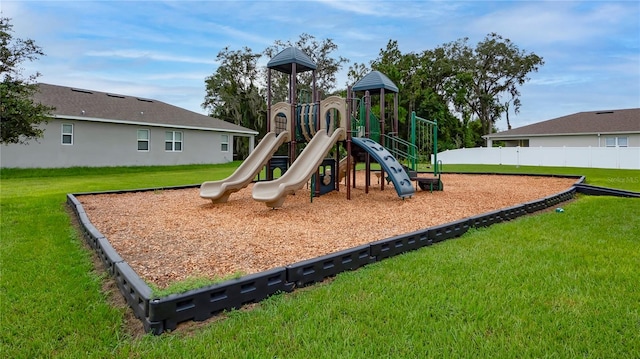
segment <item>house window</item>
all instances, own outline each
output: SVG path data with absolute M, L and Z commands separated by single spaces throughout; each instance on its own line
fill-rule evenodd
M 229 148 L 229 136 L 227 135 L 221 135 L 221 151 L 224 152 L 228 152 Z
M 73 145 L 73 124 L 62 124 L 62 132 L 61 143 L 64 145 Z
M 137 130 L 137 147 L 138 151 L 149 151 L 149 141 L 150 137 L 149 130 Z
M 183 133 L 179 131 L 166 131 L 165 142 L 165 150 L 173 152 L 181 152 L 182 150 L 183 137 Z
M 620 147 L 627 147 L 628 145 L 628 138 L 626 137 L 617 137 L 617 146 Z
M 628 137 L 606 137 L 605 140 L 605 146 L 608 147 L 627 147 L 628 145 Z

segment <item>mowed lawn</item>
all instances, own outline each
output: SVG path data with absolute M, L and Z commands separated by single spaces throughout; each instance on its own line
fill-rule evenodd
M 549 211 L 467 233 L 463 236 L 338 275 L 334 279 L 287 294 L 276 295 L 250 308 L 226 313 L 222 318 L 159 336 L 131 336 L 124 326 L 129 309 L 111 305 L 107 275 L 93 267 L 93 256 L 75 230 L 64 202 L 68 193 L 195 184 L 227 176 L 238 165 L 164 167 L 34 170 L 2 169 L 0 185 L 0 358 L 94 358 L 117 357 L 150 358 L 410 358 L 441 357 L 532 358 L 640 358 L 640 199 L 583 196 L 563 205 L 564 213 Z M 640 192 L 640 171 L 572 168 L 448 165 L 445 171 L 513 172 L 585 175 L 589 184 Z

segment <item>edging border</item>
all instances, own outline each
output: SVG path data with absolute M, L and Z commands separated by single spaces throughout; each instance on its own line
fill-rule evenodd
M 623 197 L 636 198 L 640 198 L 640 193 L 636 192 L 623 190 L 615 189 L 604 187 L 589 185 L 582 183 L 575 185 L 577 192 L 584 194 L 591 195 L 603 195 Z
M 349 249 L 234 279 L 179 294 L 174 294 L 161 298 L 154 298 L 151 289 L 116 251 L 105 236 L 94 227 L 76 196 L 112 193 L 125 193 L 192 188 L 200 185 L 187 185 L 183 186 L 67 194 L 67 204 L 77 216 L 84 239 L 100 258 L 107 272 L 114 278 L 119 289 L 138 319 L 140 319 L 146 332 L 158 335 L 175 329 L 179 323 L 187 321 L 203 321 L 223 311 L 237 309 L 247 304 L 258 302 L 274 294 L 293 291 L 297 287 L 302 287 L 321 281 L 345 271 L 353 270 L 378 261 L 449 239 L 459 237 L 472 228 L 479 228 L 510 220 L 542 210 L 573 198 L 577 192 L 576 186 L 584 182 L 585 176 L 555 175 L 536 175 L 538 176 L 579 178 L 575 185 L 565 191 L 537 200 L 471 217 L 376 241 Z M 520 174 L 472 173 L 477 174 L 510 175 L 524 175 Z

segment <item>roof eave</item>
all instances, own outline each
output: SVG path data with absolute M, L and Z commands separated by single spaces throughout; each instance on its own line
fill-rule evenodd
M 53 118 L 94 122 L 109 123 L 120 124 L 144 126 L 152 127 L 171 128 L 197 130 L 221 132 L 246 134 L 253 135 L 258 135 L 258 131 L 247 130 L 249 131 L 217 128 L 213 127 L 205 127 L 181 125 L 170 124 L 154 123 L 139 121 L 133 121 L 87 117 L 80 116 L 58 115 L 53 115 Z
M 505 138 L 512 138 L 512 139 L 528 137 L 538 137 L 573 136 L 596 135 L 619 134 L 640 134 L 640 130 L 635 131 L 631 130 L 632 131 L 609 131 L 593 132 L 571 133 L 560 133 L 538 134 L 525 134 L 509 135 L 491 134 L 487 135 L 483 135 L 482 138 L 486 139 Z

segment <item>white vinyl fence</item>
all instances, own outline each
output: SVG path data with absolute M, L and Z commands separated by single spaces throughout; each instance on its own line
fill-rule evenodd
M 439 152 L 437 156 L 438 161 L 442 161 L 443 165 L 450 164 L 498 164 L 532 166 L 549 166 L 572 167 L 629 169 L 640 169 L 640 147 L 482 147 L 478 148 L 458 149 Z

